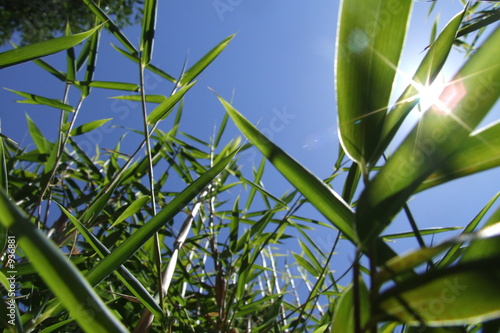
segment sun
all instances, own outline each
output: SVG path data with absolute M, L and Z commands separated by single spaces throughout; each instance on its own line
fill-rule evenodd
M 420 111 L 424 112 L 430 109 L 434 105 L 439 106 L 442 110 L 440 97 L 443 91 L 446 87 L 444 77 L 440 76 L 442 77 L 437 78 L 429 85 L 422 86 L 416 87 L 418 91 L 418 96 L 419 102 L 418 107 Z

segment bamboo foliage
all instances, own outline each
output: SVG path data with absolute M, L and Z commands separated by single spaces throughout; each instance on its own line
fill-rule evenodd
M 435 227 L 419 227 L 407 202 L 419 192 L 445 186 L 452 180 L 495 168 L 500 165 L 499 121 L 480 127 L 500 96 L 500 33 L 497 3 L 467 3 L 440 31 L 435 23 L 430 44 L 406 88 L 399 97 L 393 92 L 412 14 L 412 0 L 341 1 L 339 15 L 334 76 L 341 149 L 331 175 L 322 180 L 276 144 L 246 118 L 247 106 L 237 110 L 226 98 L 215 94 L 224 117 L 210 138 L 183 132 L 184 99 L 189 99 L 207 69 L 237 36 L 224 37 L 176 78 L 158 66 L 154 42 L 163 32 L 157 30 L 159 1 L 144 0 L 138 45 L 133 44 L 97 1 L 82 0 L 96 17 L 95 28 L 73 35 L 68 23 L 65 36 L 0 53 L 0 69 L 32 62 L 65 85 L 62 99 L 24 91 L 9 90 L 32 108 L 47 107 L 61 115 L 52 140 L 31 117 L 26 116 L 27 132 L 33 145 L 24 147 L 0 132 L 0 278 L 5 302 L 0 302 L 0 326 L 7 332 L 268 332 L 496 332 L 500 326 L 499 277 L 500 242 L 498 192 L 471 220 L 459 225 L 453 221 L 439 221 Z M 96 90 L 108 94 L 110 98 L 140 105 L 142 123 L 138 128 L 124 129 L 122 139 L 90 153 L 81 147 L 81 135 L 101 131 L 105 125 L 116 125 L 116 119 L 100 116 L 81 125 L 78 120 Z M 401 126 L 420 104 L 423 88 L 435 81 L 456 45 L 465 50 L 463 64 L 445 88 L 438 101 L 420 114 L 420 119 L 407 134 Z M 98 81 L 101 30 L 106 29 L 116 41 L 114 56 L 126 58 L 130 67 L 120 69 L 137 73 L 136 82 Z M 160 95 L 145 90 L 144 76 L 153 72 L 171 87 L 170 94 Z M 281 193 L 266 181 L 272 167 L 292 185 L 292 190 Z M 421 247 L 404 254 L 394 250 L 391 242 L 402 239 L 417 240 Z M 238 158 L 254 146 L 262 155 L 260 162 L 247 169 Z M 389 234 L 386 230 L 402 211 L 413 229 Z M 43 57 L 65 50 L 67 63 L 53 63 Z M 228 124 L 233 122 L 245 137 L 228 138 Z M 430 242 L 432 237 L 462 230 L 441 243 Z M 140 138 L 132 149 L 122 141 L 125 134 Z M 400 133 L 406 135 L 393 152 L 386 151 Z M 339 269 L 339 255 L 350 260 L 349 267 Z M 308 204 L 321 214 L 320 219 L 309 217 Z M 16 268 L 16 289 L 11 292 L 12 269 Z M 332 180 L 343 180 L 340 192 L 333 189 Z M 319 229 L 325 237 L 321 243 L 311 230 Z M 70 102 L 70 93 L 78 96 L 77 102 Z

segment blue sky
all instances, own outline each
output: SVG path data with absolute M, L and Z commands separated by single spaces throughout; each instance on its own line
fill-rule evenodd
M 331 174 L 338 151 L 334 86 L 334 49 L 339 1 L 287 1 L 283 0 L 263 1 L 236 0 L 198 1 L 160 1 L 154 52 L 153 63 L 175 77 L 179 75 L 186 57 L 190 66 L 226 36 L 238 33 L 225 51 L 203 74 L 200 81 L 186 96 L 182 130 L 208 140 L 224 115 L 224 111 L 209 86 L 229 101 L 234 93 L 234 106 L 250 120 L 255 123 L 276 143 L 320 177 L 325 178 Z M 417 221 L 421 227 L 465 225 L 499 189 L 500 179 L 499 169 L 474 176 L 419 194 L 410 204 Z M 24 146 L 30 142 L 26 129 L 25 112 L 35 121 L 47 137 L 54 140 L 57 135 L 58 112 L 44 107 L 13 103 L 17 96 L 3 89 L 0 91 L 2 132 Z M 436 14 L 440 12 L 440 30 L 461 8 L 459 0 L 440 0 L 433 16 L 426 18 L 430 2 L 416 2 L 407 42 L 402 58 L 401 68 L 411 75 L 424 55 L 423 51 L 428 44 L 431 26 Z M 78 125 L 96 119 L 113 117 L 115 125 L 142 129 L 139 106 L 110 100 L 106 97 L 123 94 L 94 89 L 79 118 Z M 62 98 L 64 86 L 33 64 L 23 64 L 0 71 L 0 86 L 54 98 Z M 103 32 L 95 79 L 131 82 L 137 82 L 138 68 L 114 51 L 108 44 L 120 44 L 112 37 Z M 104 130 L 78 139 L 83 148 L 91 150 L 96 143 L 111 150 L 124 131 L 106 126 Z M 292 187 L 269 167 L 265 185 L 278 196 Z M 147 79 L 147 94 L 169 94 L 173 86 L 151 74 Z M 458 68 L 463 58 L 463 54 L 453 54 L 454 61 L 443 70 L 448 80 Z M 258 165 L 261 157 L 254 149 L 240 157 L 248 166 Z M 131 27 L 124 30 L 133 44 L 138 45 L 140 37 L 138 27 Z M 47 57 L 47 61 L 65 71 L 63 54 Z M 409 230 L 409 224 L 401 219 L 388 232 Z M 128 133 L 124 152 L 132 151 L 137 138 Z M 232 124 L 224 142 L 240 134 Z M 415 243 L 403 241 L 395 245 L 403 249 L 414 247 Z M 498 107 L 489 114 L 488 122 L 499 118 Z M 329 238 L 318 233 L 318 242 L 329 243 Z M 342 178 L 333 185 L 341 193 Z M 317 218 L 321 217 L 312 209 L 308 213 Z M 71 95 L 71 102 L 76 104 L 77 96 Z M 168 129 L 168 121 L 161 128 Z M 394 88 L 402 90 L 401 83 Z

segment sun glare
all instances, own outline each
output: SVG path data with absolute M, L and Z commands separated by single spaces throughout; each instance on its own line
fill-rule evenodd
M 419 92 L 419 107 L 421 111 L 425 111 L 435 104 L 439 101 L 439 97 L 441 93 L 444 88 L 444 86 L 440 84 L 436 84 L 436 81 L 431 85 L 423 86 Z

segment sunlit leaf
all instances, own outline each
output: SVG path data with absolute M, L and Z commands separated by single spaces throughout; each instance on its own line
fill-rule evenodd
M 347 238 L 356 243 L 356 237 L 352 226 L 354 215 L 350 207 L 344 202 L 342 198 L 322 181 L 269 140 L 223 98 L 218 96 L 219 100 L 226 110 L 226 111 L 240 130 L 282 174 L 286 178 L 324 215 L 329 219 L 331 223 L 341 230 Z
M 17 101 L 21 103 L 36 104 L 45 105 L 53 107 L 59 109 L 71 112 L 74 112 L 74 108 L 70 105 L 64 103 L 59 100 L 53 99 L 48 98 L 29 93 L 17 91 L 9 89 L 5 89 L 26 98 L 26 100 Z
M 436 39 L 430 46 L 415 73 L 411 79 L 411 82 L 395 103 L 395 104 L 387 116 L 382 132 L 382 139 L 372 160 L 373 164 L 377 161 L 393 139 L 403 122 L 414 107 L 418 104 L 420 96 L 419 94 L 423 91 L 433 82 L 443 66 L 450 52 L 454 42 L 457 31 L 463 19 L 464 12 L 460 12 L 453 18 L 450 21 Z
M 454 266 L 436 270 L 411 278 L 407 279 L 383 293 L 378 300 L 379 307 L 388 314 L 403 322 L 414 325 L 433 326 L 474 324 L 478 322 L 500 317 L 500 286 L 498 282 L 500 271 L 497 264 L 500 257 L 497 252 L 496 257 L 463 263 Z
M 104 119 L 92 121 L 86 124 L 81 125 L 71 130 L 70 135 L 74 137 L 75 136 L 81 135 L 87 133 L 100 127 L 109 121 L 113 119 L 111 118 L 107 118 L 109 119 Z
M 145 95 L 145 101 L 148 103 L 154 103 L 159 104 L 166 100 L 168 98 L 163 95 Z M 141 102 L 142 100 L 141 95 L 124 95 L 122 96 L 117 96 L 111 97 L 109 98 L 117 99 L 134 101 Z
M 396 0 L 392 1 L 378 0 L 367 1 L 361 0 L 342 1 L 339 19 L 339 27 L 336 51 L 336 87 L 340 137 L 343 147 L 350 158 L 364 166 L 371 158 L 378 144 L 393 85 L 394 80 L 406 33 L 413 1 L 409 0 Z
M 190 83 L 210 64 L 226 47 L 229 43 L 234 37 L 236 35 L 231 35 L 225 39 L 215 47 L 202 57 L 202 58 L 186 71 L 180 80 L 180 84 L 183 86 Z
M 101 28 L 98 26 L 85 32 L 69 36 L 65 36 L 44 41 L 0 53 L 0 69 L 18 64 L 43 57 L 52 54 L 68 49 L 78 44 L 92 35 Z
M 454 179 L 470 175 L 496 167 L 500 166 L 500 121 L 494 124 L 471 134 L 459 148 L 447 158 L 442 167 L 428 177 L 419 187 L 418 191 L 424 190 Z
M 419 122 L 385 165 L 369 183 L 359 199 L 356 217 L 356 223 L 358 235 L 363 242 L 374 239 L 390 222 L 392 218 L 404 205 L 410 196 L 430 174 L 446 165 L 446 159 L 462 146 L 473 130 L 488 112 L 497 100 L 500 93 L 500 85 L 496 81 L 500 74 L 500 61 L 492 61 L 491 55 L 500 51 L 500 29 L 497 29 L 459 71 L 440 96 L 440 101 L 426 111 Z
M 147 120 L 149 124 L 156 124 L 160 120 L 165 119 L 172 110 L 177 103 L 185 94 L 197 81 L 194 81 L 188 85 L 181 88 L 177 92 L 170 96 L 159 105 L 148 115 Z
M 84 81 L 74 81 L 73 83 L 80 86 L 92 87 L 106 89 L 119 90 L 138 92 L 140 89 L 139 85 L 135 84 L 121 82 L 99 81 L 92 81 L 88 82 Z

